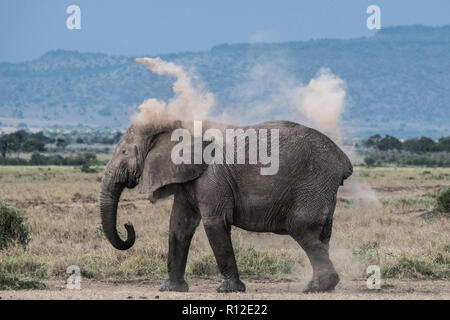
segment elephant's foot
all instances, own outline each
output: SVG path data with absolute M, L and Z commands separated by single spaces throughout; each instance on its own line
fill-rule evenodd
M 313 277 L 313 279 L 309 282 L 307 286 L 304 290 L 303 292 L 306 293 L 311 293 L 322 292 L 333 291 L 335 287 L 339 282 L 340 278 L 336 272 L 317 277 Z
M 246 288 L 244 283 L 238 278 L 232 278 L 228 279 L 225 279 L 217 289 L 217 292 L 221 293 L 238 292 L 245 292 Z
M 189 287 L 186 281 L 184 280 L 173 280 L 167 279 L 162 283 L 160 287 L 160 291 L 171 291 L 184 292 L 188 292 L 189 288 Z

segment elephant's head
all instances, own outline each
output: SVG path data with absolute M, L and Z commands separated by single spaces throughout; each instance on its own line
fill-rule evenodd
M 106 237 L 116 249 L 123 250 L 129 249 L 135 243 L 135 232 L 131 223 L 124 224 L 127 231 L 127 238 L 124 242 L 119 236 L 116 228 L 117 210 L 120 196 L 125 187 L 134 189 L 138 184 L 140 193 L 150 193 L 150 199 L 155 199 L 170 194 L 170 186 L 179 183 L 190 181 L 201 175 L 205 168 L 204 164 L 174 164 L 171 160 L 172 147 L 178 142 L 171 142 L 171 135 L 173 130 L 181 126 L 181 121 L 173 121 L 162 125 L 150 125 L 134 124 L 129 128 L 115 148 L 111 159 L 107 166 L 102 182 L 100 197 L 100 204 L 102 224 Z

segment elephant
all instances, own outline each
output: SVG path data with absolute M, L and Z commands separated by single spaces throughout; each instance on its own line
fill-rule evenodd
M 231 240 L 231 225 L 252 232 L 267 232 L 291 236 L 306 253 L 312 266 L 313 275 L 303 292 L 321 292 L 334 290 L 340 279 L 329 257 L 329 245 L 338 188 L 354 172 L 351 162 L 344 152 L 326 135 L 312 128 L 290 121 L 270 121 L 251 126 L 233 126 L 204 120 L 203 130 L 214 127 L 223 132 L 225 128 L 258 129 L 277 129 L 279 137 L 279 168 L 276 174 L 260 175 L 261 163 L 222 164 L 201 162 L 174 164 L 171 160 L 171 151 L 177 142 L 172 141 L 171 134 L 175 129 L 192 127 L 191 121 L 170 120 L 161 122 L 132 124 L 115 147 L 112 157 L 107 166 L 102 181 L 100 195 L 100 208 L 103 230 L 110 243 L 118 250 L 126 250 L 133 246 L 135 239 L 135 232 L 131 222 L 125 224 L 127 235 L 126 240 L 121 239 L 116 228 L 118 203 L 124 188 L 137 188 L 139 192 L 148 194 L 151 202 L 173 195 L 173 205 L 170 216 L 168 260 L 168 278 L 162 284 L 159 290 L 187 292 L 189 287 L 184 277 L 190 243 L 198 224 L 202 222 L 220 272 L 224 279 L 218 288 L 218 292 L 243 292 L 247 289 L 240 278 Z M 212 142 L 202 141 L 202 148 Z

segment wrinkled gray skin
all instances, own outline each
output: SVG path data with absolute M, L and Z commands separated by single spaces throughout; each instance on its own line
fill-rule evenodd
M 173 164 L 170 157 L 171 149 L 177 142 L 170 141 L 171 131 L 183 124 L 178 120 L 165 125 L 132 125 L 115 148 L 113 156 L 107 167 L 102 183 L 100 199 L 103 228 L 107 238 L 116 249 L 125 250 L 134 245 L 135 233 L 131 223 L 126 224 L 127 238 L 124 242 L 118 235 L 116 228 L 117 207 L 122 190 L 126 187 L 133 188 L 139 185 L 140 193 L 148 193 L 152 201 L 174 194 L 174 201 L 170 219 L 168 265 L 168 278 L 161 286 L 160 291 L 188 291 L 188 285 L 184 279 L 187 256 L 191 240 L 201 219 L 224 281 L 218 288 L 218 292 L 245 291 L 245 285 L 240 280 L 230 236 L 231 225 L 250 231 L 259 232 L 271 232 L 290 236 L 295 239 L 307 254 L 313 269 L 313 277 L 304 292 L 320 292 L 333 290 L 340 279 L 329 257 L 329 243 L 338 187 L 352 174 L 352 166 L 346 155 L 326 136 L 315 130 L 292 122 L 274 120 L 251 127 L 255 129 L 279 129 L 280 140 L 279 170 L 276 175 L 260 175 L 260 165 L 243 164 L 229 165 L 184 164 L 178 165 Z M 209 122 L 204 122 L 203 128 L 223 126 Z

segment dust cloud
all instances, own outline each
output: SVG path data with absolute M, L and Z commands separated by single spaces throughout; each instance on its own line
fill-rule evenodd
M 184 120 L 202 120 L 207 118 L 214 104 L 214 95 L 203 90 L 199 85 L 195 86 L 193 84 L 191 78 L 181 66 L 165 61 L 159 58 L 136 58 L 135 61 L 145 65 L 153 72 L 159 75 L 165 75 L 174 76 L 176 79 L 173 85 L 174 97 L 170 99 L 167 103 L 164 100 L 152 99 L 145 100 L 138 108 L 140 112 L 134 116 L 134 122 L 147 123 L 151 123 L 157 121 L 164 121 L 177 119 Z
M 293 88 L 294 101 L 297 101 L 297 109 L 309 119 L 315 128 L 321 131 L 330 133 L 335 140 L 342 145 L 342 135 L 340 125 L 341 117 L 345 109 L 345 100 L 346 94 L 344 81 L 335 75 L 328 69 L 320 69 L 317 76 L 311 80 L 306 86 Z
M 206 90 L 199 84 L 193 85 L 192 74 L 187 72 L 183 67 L 159 58 L 138 58 L 134 60 L 146 66 L 157 75 L 166 75 L 176 77 L 173 86 L 174 96 L 166 102 L 158 99 L 147 99 L 139 107 L 139 112 L 133 116 L 133 122 L 152 123 L 171 120 L 210 120 L 237 125 L 246 125 L 274 119 L 292 120 L 312 127 L 329 135 L 345 151 L 353 163 L 356 157 L 353 146 L 344 146 L 343 124 L 341 119 L 347 105 L 345 81 L 326 68 L 322 68 L 306 85 L 300 83 L 283 69 L 281 61 L 269 60 L 253 66 L 249 71 L 246 78 L 231 91 L 232 105 L 223 108 L 221 113 L 213 113 L 216 108 L 216 101 L 214 95 Z M 370 186 L 359 181 L 358 177 L 352 176 L 341 189 L 346 198 L 360 207 L 373 207 L 377 209 L 380 205 L 376 193 Z

